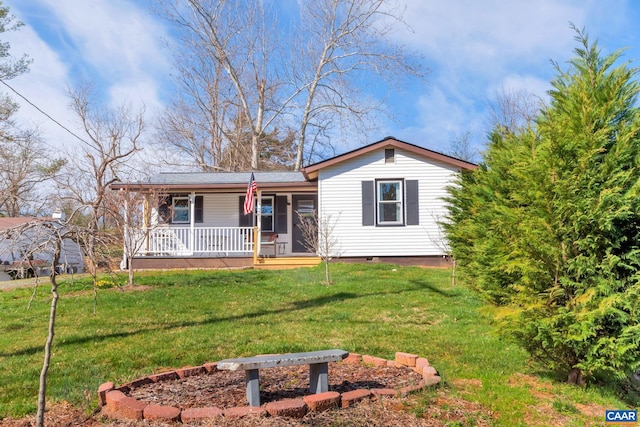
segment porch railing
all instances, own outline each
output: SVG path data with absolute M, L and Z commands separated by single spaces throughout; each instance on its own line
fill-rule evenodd
M 253 227 L 197 227 L 193 229 L 189 227 L 160 227 L 146 230 L 140 229 L 134 231 L 142 243 L 137 255 L 196 256 L 200 255 L 223 256 L 234 254 L 252 255 L 254 248 Z

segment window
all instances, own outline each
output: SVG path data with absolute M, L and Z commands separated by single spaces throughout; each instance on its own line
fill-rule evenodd
M 172 223 L 190 223 L 190 205 L 188 195 L 183 197 L 172 197 Z
M 204 221 L 204 208 L 203 204 L 204 200 L 203 196 L 199 195 L 200 196 L 195 196 L 194 211 L 194 222 L 197 223 L 203 223 Z
M 395 149 L 385 149 L 385 163 L 394 163 L 395 161 Z
M 287 234 L 287 196 L 272 196 L 263 196 L 261 199 L 261 216 L 262 230 L 283 234 Z M 257 198 L 254 198 L 254 212 L 248 215 L 244 215 L 244 205 L 245 195 L 239 197 L 239 225 L 242 227 L 251 227 L 257 224 Z
M 389 179 L 361 181 L 362 213 L 362 226 L 376 226 L 399 225 L 411 226 L 420 224 L 419 184 L 418 180 Z
M 377 182 L 377 223 L 381 225 L 403 225 L 403 182 L 400 180 L 381 180 Z
M 263 231 L 274 232 L 274 197 L 261 197 L 261 213 L 260 211 L 261 218 L 261 227 Z
M 315 217 L 315 201 L 312 199 L 300 199 L 296 201 L 297 205 L 297 212 L 300 217 Z

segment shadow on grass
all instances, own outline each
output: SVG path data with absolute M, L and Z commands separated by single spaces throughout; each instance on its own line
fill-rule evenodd
M 319 297 L 301 301 L 295 301 L 288 307 L 270 310 L 260 310 L 253 312 L 224 317 L 214 317 L 199 321 L 191 321 L 177 322 L 145 328 L 136 329 L 135 331 L 127 331 L 81 337 L 66 337 L 63 342 L 56 342 L 55 346 L 60 347 L 91 342 L 97 342 L 117 338 L 124 338 L 145 333 L 162 330 L 169 330 L 225 322 L 258 318 L 264 316 L 281 314 L 318 307 L 331 303 L 335 303 L 356 298 L 364 297 L 369 295 L 341 292 L 336 294 Z M 38 354 L 44 351 L 44 346 L 35 346 L 12 352 L 0 352 L 0 357 L 6 357 Z
M 412 288 L 405 288 L 393 291 L 364 293 L 340 292 L 330 295 L 298 301 L 294 301 L 287 307 L 269 310 L 260 310 L 253 312 L 224 317 L 213 317 L 199 321 L 189 321 L 177 322 L 129 331 L 117 332 L 107 334 L 78 337 L 65 337 L 64 341 L 55 343 L 55 347 L 61 347 L 92 342 L 98 342 L 116 338 L 124 338 L 155 331 L 179 329 L 181 328 L 199 326 L 217 323 L 258 318 L 264 316 L 283 314 L 324 306 L 328 304 L 337 303 L 358 298 L 364 298 L 379 295 L 391 295 L 423 290 L 425 289 L 451 298 L 459 296 L 455 293 L 444 292 L 431 284 L 424 281 L 410 281 L 416 286 Z M 0 352 L 0 357 L 6 357 L 38 354 L 44 351 L 44 345 L 31 347 L 11 352 Z
M 449 298 L 454 298 L 460 296 L 460 292 L 456 291 L 443 290 L 435 286 L 434 285 L 423 280 L 410 280 L 409 282 L 415 285 L 421 289 L 429 291 L 440 295 Z

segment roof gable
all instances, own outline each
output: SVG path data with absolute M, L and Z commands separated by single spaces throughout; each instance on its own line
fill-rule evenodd
M 253 172 L 259 188 L 270 191 L 290 189 L 308 191 L 315 188 L 319 170 L 332 166 L 380 149 L 394 147 L 415 154 L 417 157 L 438 162 L 461 169 L 471 170 L 476 169 L 477 165 L 415 145 L 401 141 L 393 137 L 387 137 L 382 140 L 305 167 L 298 171 L 287 171 Z M 192 172 L 190 173 L 161 173 L 143 181 L 132 183 L 115 183 L 110 186 L 112 190 L 144 191 L 154 189 L 165 191 L 244 191 L 252 172 Z
M 393 137 L 388 137 L 382 140 L 314 164 L 302 168 L 302 171 L 309 180 L 313 180 L 317 179 L 319 170 L 328 167 L 344 162 L 370 152 L 384 148 L 393 147 L 405 150 L 424 158 L 437 161 L 463 169 L 471 170 L 476 169 L 477 165 L 415 145 L 398 140 Z

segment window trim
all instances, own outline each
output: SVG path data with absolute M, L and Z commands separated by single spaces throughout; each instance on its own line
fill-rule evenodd
M 376 222 L 376 226 L 405 226 L 405 214 L 404 185 L 405 187 L 404 179 L 376 179 L 375 184 Z M 399 204 L 400 207 L 399 212 L 399 218 L 395 221 L 382 221 L 381 207 L 386 204 Z M 380 188 L 381 184 L 389 184 L 391 183 L 398 184 L 397 199 L 393 201 L 385 201 L 381 200 L 381 192 Z

